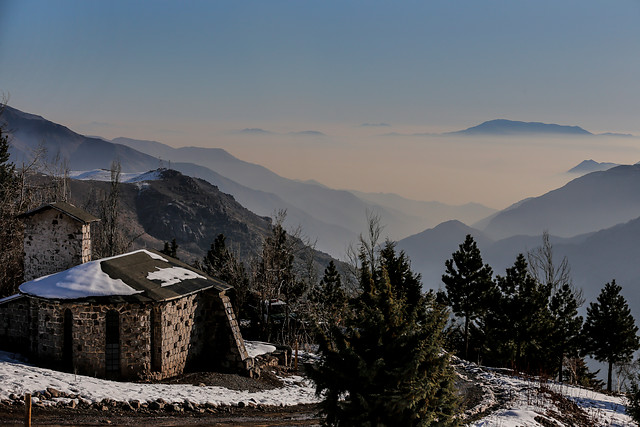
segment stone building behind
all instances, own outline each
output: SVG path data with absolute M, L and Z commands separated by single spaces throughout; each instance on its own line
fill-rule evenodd
M 62 202 L 57 202 L 44 205 L 18 216 L 23 219 L 25 225 L 24 238 L 24 280 L 29 281 L 39 277 L 59 272 L 85 262 L 91 261 L 91 224 L 100 220 L 88 213 L 68 203 Z

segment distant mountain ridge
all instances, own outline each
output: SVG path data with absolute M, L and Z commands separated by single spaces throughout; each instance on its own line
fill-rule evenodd
M 604 162 L 597 162 L 591 159 L 583 161 L 566 172 L 570 173 L 579 174 L 584 174 L 597 171 L 602 171 L 607 170 L 620 165 L 620 164 Z
M 587 233 L 570 238 L 551 236 L 555 263 L 559 263 L 565 255 L 568 259 L 574 284 L 583 290 L 587 303 L 594 301 L 604 284 L 614 279 L 623 286 L 623 291 L 636 317 L 640 315 L 640 270 L 640 247 L 637 243 L 637 237 L 640 233 L 640 217 L 596 232 Z M 471 234 L 476 241 L 481 252 L 484 262 L 492 266 L 495 275 L 504 275 L 507 268 L 512 266 L 517 255 L 539 247 L 542 243 L 541 232 L 530 236 L 518 235 L 500 239 L 493 239 L 482 231 L 465 225 L 457 221 L 449 221 L 397 242 L 397 248 L 404 250 L 410 259 L 412 268 L 422 276 L 424 287 L 432 289 L 444 287 L 441 277 L 445 270 L 445 262 L 464 240 L 466 234 Z
M 446 133 L 446 135 L 529 135 L 544 134 L 551 135 L 555 134 L 560 135 L 568 135 L 589 136 L 593 134 L 578 126 L 570 126 L 537 122 L 530 122 L 516 121 L 504 119 L 497 119 L 484 122 L 478 125 L 463 130 Z
M 0 119 L 7 123 L 8 130 L 12 133 L 11 160 L 19 164 L 28 160 L 38 146 L 43 143 L 51 160 L 59 153 L 61 159 L 67 159 L 69 168 L 78 171 L 108 168 L 113 160 L 119 160 L 123 172 L 138 173 L 168 166 L 187 175 L 205 180 L 231 195 L 244 206 L 259 215 L 270 216 L 280 209 L 287 209 L 286 226 L 290 228 L 301 226 L 304 233 L 317 242 L 317 248 L 338 257 L 343 256 L 349 244 L 357 240 L 358 234 L 366 229 L 366 212 L 376 212 L 386 226 L 385 231 L 393 239 L 399 239 L 453 217 L 473 223 L 496 210 L 476 205 L 450 206 L 404 200 L 398 203 L 387 200 L 372 201 L 370 197 L 360 197 L 349 191 L 332 189 L 322 185 L 284 178 L 262 166 L 237 159 L 223 149 L 194 147 L 174 148 L 158 142 L 118 138 L 110 142 L 98 137 L 91 138 L 78 134 L 63 126 L 34 115 L 8 107 Z
M 561 237 L 570 237 L 611 227 L 638 217 L 640 212 L 640 165 L 622 165 L 603 171 L 593 172 L 575 179 L 563 186 L 540 196 L 528 199 L 517 206 L 497 213 L 482 230 L 493 238 L 502 238 L 519 234 L 530 235 L 538 235 L 544 230 Z

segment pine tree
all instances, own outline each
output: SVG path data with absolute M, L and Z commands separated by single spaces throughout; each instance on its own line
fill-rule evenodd
M 346 316 L 347 304 L 347 296 L 342 284 L 341 277 L 332 259 L 324 271 L 323 277 L 311 293 L 310 298 L 315 307 L 313 315 L 314 316 L 318 327 L 322 333 L 327 335 L 330 341 L 333 341 L 331 332 L 333 328 L 339 326 Z
M 15 165 L 10 160 L 9 148 L 10 144 L 8 135 L 5 128 L 0 123 L 0 243 L 0 266 L 0 297 L 11 295 L 16 293 L 23 278 L 22 251 L 22 236 L 23 228 L 21 222 L 16 218 L 21 208 L 18 203 L 19 193 Z M 0 116 L 4 108 L 4 102 L 0 99 Z
M 234 287 L 234 292 L 232 293 L 233 305 L 236 315 L 248 315 L 245 308 L 248 297 L 249 289 L 249 279 L 246 273 L 244 265 L 226 246 L 226 238 L 223 234 L 219 234 L 211 245 L 210 249 L 203 259 L 200 268 L 209 275 L 225 282 Z
M 549 308 L 553 325 L 549 336 L 548 345 L 549 351 L 552 361 L 558 368 L 557 374 L 559 382 L 563 382 L 563 362 L 566 357 L 574 357 L 578 355 L 580 344 L 580 332 L 582 327 L 583 319 L 578 313 L 579 304 L 573 290 L 568 283 L 564 283 L 552 296 L 549 303 Z
M 492 269 L 488 264 L 484 264 L 479 250 L 476 243 L 471 235 L 467 235 L 465 241 L 460 245 L 458 250 L 452 254 L 452 258 L 445 262 L 446 272 L 442 277 L 447 292 L 446 298 L 456 316 L 464 318 L 464 347 L 463 352 L 465 359 L 468 358 L 469 328 L 471 323 L 485 308 L 486 297 L 492 286 Z
M 500 343 L 497 349 L 497 358 L 504 364 L 509 364 L 519 369 L 532 370 L 540 369 L 546 362 L 544 342 L 551 329 L 551 320 L 548 308 L 549 290 L 546 286 L 541 285 L 529 274 L 527 262 L 523 254 L 519 254 L 513 266 L 507 269 L 504 277 L 498 276 L 496 281 L 501 295 L 494 303 L 486 321 L 491 335 Z
M 291 309 L 306 291 L 303 281 L 299 280 L 294 269 L 295 248 L 296 244 L 294 240 L 290 238 L 283 226 L 283 222 L 285 218 L 285 212 L 280 212 L 277 216 L 270 235 L 264 240 L 261 255 L 256 267 L 253 288 L 257 293 L 259 298 L 259 318 L 261 322 L 260 335 L 263 340 L 270 341 L 274 339 L 280 343 L 293 344 L 296 338 L 296 324 L 292 317 Z M 278 313 L 282 320 L 274 323 L 272 304 L 276 300 L 284 301 L 284 313 Z
M 334 328 L 335 348 L 325 340 L 320 342 L 321 361 L 312 372 L 319 396 L 323 396 L 322 409 L 327 425 L 352 426 L 374 426 L 391 425 L 414 426 L 443 426 L 456 425 L 457 398 L 453 387 L 454 375 L 447 354 L 442 351 L 443 329 L 448 315 L 435 301 L 434 294 L 422 294 L 419 277 L 410 270 L 408 260 L 403 252 L 396 256 L 392 243 L 386 244 L 372 270 L 366 250 L 360 249 L 360 296 L 351 301 L 353 317 L 349 318 L 344 329 Z
M 612 380 L 612 372 L 613 364 L 629 360 L 634 352 L 640 348 L 640 340 L 637 334 L 638 330 L 626 300 L 620 293 L 622 289 L 614 280 L 610 283 L 605 284 L 595 303 L 591 303 L 587 310 L 587 317 L 582 331 L 585 342 L 585 349 L 588 354 L 593 355 L 596 360 L 608 363 L 607 390 L 611 392 Z
M 640 376 L 637 372 L 633 377 L 629 388 L 627 391 L 627 400 L 626 411 L 632 418 L 636 423 L 640 423 Z
M 177 253 L 178 245 L 175 238 L 173 238 L 171 242 L 165 241 L 163 249 L 159 251 L 168 256 L 178 259 Z

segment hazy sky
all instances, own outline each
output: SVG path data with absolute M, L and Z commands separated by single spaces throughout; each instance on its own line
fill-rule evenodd
M 84 134 L 157 140 L 175 146 L 191 145 L 220 147 L 245 160 L 260 163 L 287 177 L 317 180 L 333 187 L 392 192 L 415 198 L 456 203 L 476 201 L 498 207 L 544 192 L 568 180 L 562 172 L 585 158 L 631 164 L 640 161 L 640 140 L 458 140 L 428 137 L 381 137 L 390 132 L 405 134 L 459 130 L 496 118 L 576 125 L 593 132 L 640 133 L 640 0 L 463 1 L 128 1 L 0 0 L 0 91 L 10 94 L 10 105 L 43 116 Z M 246 128 L 261 128 L 272 134 L 236 132 Z M 326 136 L 290 134 L 308 130 L 323 132 Z M 366 123 L 390 126 L 360 126 Z

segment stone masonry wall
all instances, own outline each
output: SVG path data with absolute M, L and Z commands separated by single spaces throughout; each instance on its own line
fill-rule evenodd
M 151 375 L 159 379 L 174 376 L 180 374 L 184 371 L 190 352 L 197 352 L 199 347 L 198 336 L 193 335 L 194 314 L 198 306 L 198 294 L 194 294 L 162 304 L 160 321 L 161 334 L 157 341 L 158 341 L 160 349 L 160 371 Z
M 32 299 L 30 310 L 30 353 L 43 363 L 53 366 L 70 366 L 79 373 L 92 376 L 105 377 L 106 314 L 109 310 L 114 310 L 119 313 L 120 333 L 120 377 L 128 379 L 139 378 L 150 370 L 149 321 L 149 308 L 136 304 L 114 304 L 70 303 Z M 70 309 L 72 316 L 72 365 L 63 360 L 64 344 L 64 314 L 66 309 Z
M 28 338 L 29 326 L 29 299 L 24 297 L 19 297 L 0 303 L 0 349 L 8 351 L 27 353 L 29 349 L 29 342 Z
M 242 371 L 252 367 L 247 365 L 252 360 L 248 356 L 228 297 L 214 290 L 189 295 L 172 301 L 153 304 L 135 304 L 129 303 L 105 304 L 56 301 L 23 296 L 0 304 L 0 348 L 23 351 L 38 359 L 41 363 L 56 367 L 64 367 L 86 375 L 102 377 L 106 376 L 105 367 L 106 319 L 108 311 L 114 310 L 118 313 L 120 342 L 120 379 L 162 379 L 181 374 L 185 369 Z M 71 332 L 72 340 L 71 349 L 72 363 L 63 360 L 64 350 L 65 312 L 68 308 L 71 313 L 72 321 Z M 152 364 L 152 348 L 155 353 Z
M 24 280 L 28 281 L 46 275 L 62 271 L 90 260 L 91 256 L 90 225 L 81 223 L 54 209 L 48 209 L 25 219 L 24 250 L 25 254 L 24 265 Z

